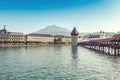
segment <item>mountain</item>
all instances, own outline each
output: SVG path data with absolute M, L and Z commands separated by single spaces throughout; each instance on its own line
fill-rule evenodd
M 78 35 L 83 36 L 88 36 L 90 34 L 99 34 L 101 32 L 83 32 Z M 114 32 L 104 32 L 106 37 L 106 38 L 110 38 L 114 36 L 113 35 L 117 34 Z
M 68 30 L 68 29 L 60 27 L 55 25 L 50 25 L 52 26 L 47 26 L 47 27 L 38 31 L 34 32 L 36 34 L 45 34 L 58 35 L 70 35 L 71 31 Z
M 105 32 L 106 37 L 109 38 L 113 37 L 113 35 L 117 34 L 114 32 Z
M 60 27 L 56 25 L 50 25 L 52 26 L 47 26 L 46 28 L 39 30 L 33 33 L 38 34 L 45 34 L 58 35 L 68 35 L 66 36 L 70 35 L 72 30 L 71 31 L 66 28 Z M 100 32 L 81 32 L 80 31 L 79 36 L 86 36 L 87 35 L 96 33 L 96 34 Z M 116 33 L 112 32 L 105 32 L 106 37 L 109 38 L 111 37 Z

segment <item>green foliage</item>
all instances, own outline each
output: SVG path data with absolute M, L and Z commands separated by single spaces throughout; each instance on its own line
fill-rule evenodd
M 59 39 L 54 39 L 54 44 L 65 44 L 65 42 L 63 42 L 61 38 L 57 38 Z

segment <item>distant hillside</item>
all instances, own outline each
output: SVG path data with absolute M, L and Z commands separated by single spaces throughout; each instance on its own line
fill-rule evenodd
M 98 34 L 100 32 L 83 32 L 78 35 L 80 36 L 85 36 L 91 34 Z M 117 33 L 114 32 L 105 32 L 105 34 L 107 38 L 110 38 Z
M 53 26 L 47 26 L 46 28 L 39 30 L 33 33 L 40 34 L 45 34 L 58 35 L 70 35 L 71 31 L 68 30 L 68 29 L 57 26 L 55 25 L 51 25 Z
M 71 31 L 66 28 L 60 27 L 56 25 L 50 25 L 52 26 L 47 26 L 46 28 L 39 30 L 35 32 L 32 33 L 39 34 L 45 34 L 58 35 L 70 35 L 72 30 Z M 79 36 L 85 36 L 89 34 L 98 33 L 100 32 L 81 32 L 80 31 Z M 111 37 L 116 33 L 112 32 L 105 32 L 105 34 L 107 38 Z
M 105 32 L 106 37 L 109 38 L 116 34 L 117 33 L 111 32 Z

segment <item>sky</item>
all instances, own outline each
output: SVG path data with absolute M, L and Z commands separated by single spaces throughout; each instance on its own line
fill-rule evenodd
M 107 32 L 116 32 L 120 31 L 120 0 L 0 0 L 0 28 L 2 29 L 4 24 L 5 25 L 6 25 L 8 30 L 11 31 L 18 32 L 22 32 L 26 34 L 37 31 L 50 25 L 55 25 L 59 26 L 72 30 L 74 26 L 78 29 L 79 32 L 97 32 L 101 30 Z

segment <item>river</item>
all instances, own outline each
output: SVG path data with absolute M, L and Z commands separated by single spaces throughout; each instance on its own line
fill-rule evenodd
M 82 47 L 61 46 L 54 46 L 52 47 L 0 47 L 0 80 L 120 80 L 120 56 L 110 56 L 100 53 L 95 52 L 84 48 Z

